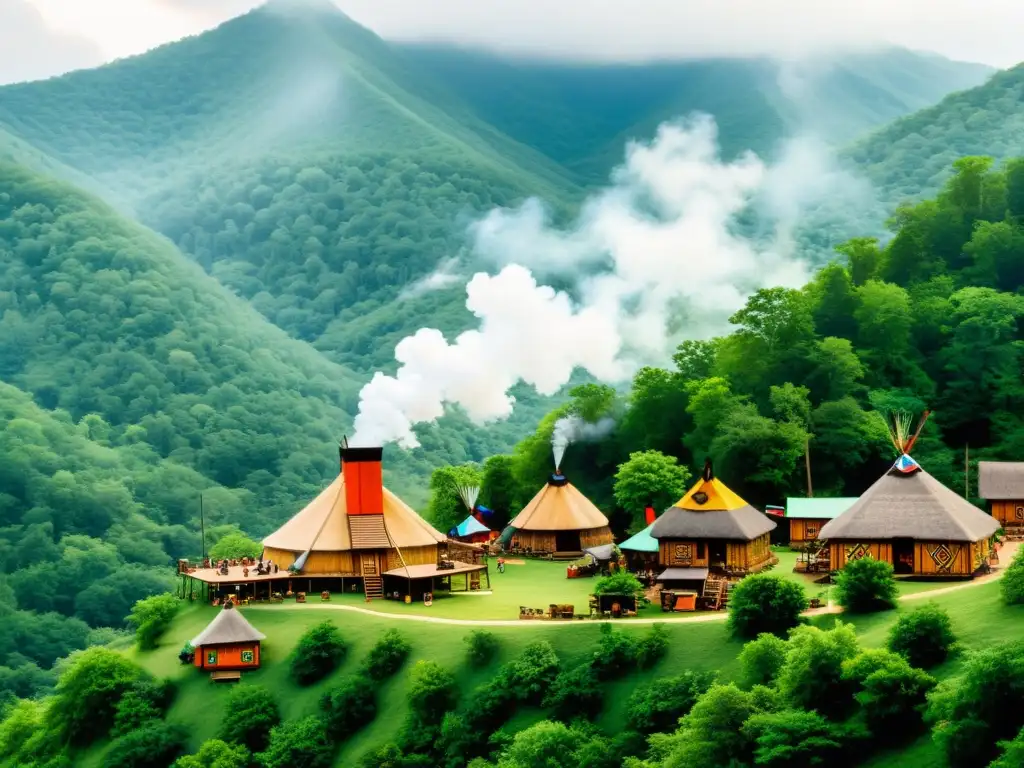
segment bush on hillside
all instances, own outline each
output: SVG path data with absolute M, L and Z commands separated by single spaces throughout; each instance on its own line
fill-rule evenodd
M 219 731 L 219 738 L 226 742 L 243 745 L 249 752 L 255 754 L 267 748 L 270 731 L 281 722 L 279 707 L 271 691 L 265 686 L 242 683 L 234 687 L 227 697 L 224 714 Z
M 897 657 L 900 661 L 887 664 L 868 675 L 862 683 L 862 689 L 854 695 L 862 710 L 866 723 L 876 740 L 897 741 L 915 737 L 922 729 L 927 694 L 936 686 L 936 680 L 923 670 L 911 667 L 902 657 Z
M 740 665 L 740 682 L 744 688 L 749 689 L 756 685 L 769 685 L 773 683 L 784 663 L 788 647 L 788 642 L 775 635 L 768 633 L 761 633 L 757 638 L 746 643 L 743 647 L 738 658 Z
M 367 676 L 379 682 L 387 679 L 396 673 L 404 663 L 411 651 L 411 645 L 397 629 L 388 629 L 371 649 L 364 661 L 362 669 Z
M 680 718 L 688 713 L 702 694 L 711 687 L 715 677 L 711 674 L 688 671 L 680 675 L 669 678 L 660 678 L 648 685 L 637 689 L 631 694 L 628 704 L 626 716 L 627 725 L 630 729 L 643 734 L 669 732 L 674 730 Z
M 930 603 L 913 611 L 901 615 L 890 631 L 888 641 L 889 649 L 905 658 L 912 667 L 928 669 L 941 663 L 947 659 L 956 642 L 950 618 L 947 612 L 934 603 Z
M 183 727 L 159 721 L 153 721 L 116 739 L 104 755 L 104 768 L 166 768 L 185 752 L 187 742 L 186 733 Z
M 728 625 L 733 635 L 742 638 L 754 638 L 763 633 L 768 633 L 783 636 L 800 622 L 800 614 L 807 608 L 808 602 L 801 586 L 778 576 L 767 574 L 756 574 L 743 578 L 729 596 Z
M 528 644 L 516 659 L 503 667 L 496 685 L 503 685 L 520 701 L 531 704 L 539 704 L 558 672 L 559 659 L 551 643 L 545 639 Z
M 785 661 L 778 673 L 776 681 L 778 692 L 793 708 L 815 710 L 828 717 L 841 716 L 852 706 L 853 685 L 844 676 L 844 663 L 858 654 L 857 638 L 851 626 L 838 623 L 833 629 L 826 631 L 810 626 L 802 626 L 793 630 L 790 637 Z
M 701 695 L 688 714 L 680 720 L 679 727 L 673 737 L 662 742 L 665 753 L 662 758 L 662 764 L 676 766 L 719 766 L 748 765 L 752 746 L 750 737 L 743 732 L 743 725 L 751 716 L 763 711 L 757 693 L 744 691 L 731 684 L 715 684 Z
M 625 632 L 614 630 L 612 623 L 604 622 L 599 625 L 600 636 L 598 647 L 594 652 L 591 664 L 602 679 L 613 679 L 621 676 L 634 669 L 637 665 L 638 644 L 630 635 Z
M 1000 588 L 1003 600 L 1008 605 L 1017 605 L 1024 604 L 1024 547 L 1020 547 L 1000 580 Z
M 145 679 L 137 682 L 125 693 L 117 704 L 112 732 L 115 736 L 125 734 L 142 726 L 151 721 L 161 719 L 171 703 L 175 694 L 175 686 L 170 680 L 156 681 Z
M 894 605 L 898 592 L 892 564 L 869 557 L 848 562 L 837 574 L 834 593 L 837 602 L 846 610 L 852 613 L 865 613 L 890 608 Z
M 846 727 L 830 722 L 818 713 L 795 709 L 787 709 L 782 711 L 754 714 L 742 725 L 742 733 L 754 746 L 753 752 L 756 765 L 766 768 L 798 768 L 823 765 L 847 765 L 849 761 L 842 758 L 849 739 Z
M 251 756 L 244 746 L 236 744 L 231 744 L 219 739 L 212 739 L 204 742 L 197 753 L 180 757 L 172 768 L 247 768 L 251 762 Z
M 3 709 L 4 718 L 0 722 L 0 760 L 6 760 L 17 757 L 22 751 L 25 745 L 34 734 L 42 732 L 44 728 L 45 706 L 41 702 L 32 700 L 20 700 Z
M 323 678 L 330 673 L 340 664 L 347 652 L 348 645 L 335 625 L 328 620 L 310 627 L 302 634 L 291 655 L 290 669 L 293 679 L 301 685 L 309 685 Z
M 467 655 L 470 662 L 473 666 L 480 667 L 486 666 L 494 657 L 499 647 L 499 641 L 496 635 L 486 630 L 478 629 L 465 636 L 464 641 L 467 645 Z
M 141 650 L 150 650 L 156 648 L 159 639 L 170 625 L 182 604 L 180 600 L 172 594 L 162 594 L 145 598 L 136 602 L 128 618 L 129 623 L 134 627 L 138 645 Z
M 550 708 L 552 718 L 568 724 L 578 718 L 592 719 L 600 713 L 603 703 L 603 698 L 599 678 L 592 666 L 584 663 L 559 673 L 544 699 L 544 706 Z
M 411 713 L 418 723 L 424 725 L 439 725 L 446 712 L 455 709 L 458 691 L 453 674 L 435 661 L 419 659 L 413 667 L 407 692 L 407 698 Z
M 635 576 L 627 571 L 619 570 L 614 573 L 600 578 L 595 582 L 593 589 L 595 595 L 627 595 L 638 596 L 643 594 L 643 586 Z
M 1024 763 L 1024 729 L 1022 729 L 1012 741 L 1001 741 L 998 746 L 1003 750 L 1002 755 L 994 762 L 988 768 L 1020 768 Z
M 320 700 L 320 706 L 326 728 L 335 741 L 342 741 L 373 721 L 377 714 L 376 687 L 373 681 L 362 675 L 355 675 L 325 693 Z
M 256 756 L 258 763 L 265 768 L 332 768 L 335 747 L 328 734 L 328 730 L 322 718 L 310 715 L 298 720 L 286 722 L 273 728 L 270 734 L 268 748 Z
M 636 664 L 641 669 L 648 669 L 652 667 L 663 658 L 669 647 L 669 643 L 667 631 L 664 625 L 659 623 L 652 625 L 650 631 L 637 641 L 636 654 Z
M 934 725 L 934 737 L 951 768 L 974 768 L 987 765 L 999 755 L 998 742 L 1014 738 L 1024 725 L 1024 711 L 1019 704 L 1024 698 L 1024 642 L 1017 641 L 969 655 L 959 676 L 942 682 L 929 699 L 927 720 Z

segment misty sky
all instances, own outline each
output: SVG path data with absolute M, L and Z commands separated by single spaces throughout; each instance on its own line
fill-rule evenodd
M 506 51 L 603 60 L 639 60 L 652 58 L 756 54 L 798 55 L 805 52 L 885 43 L 938 52 L 949 57 L 1007 67 L 1024 60 L 1024 3 L 1014 0 L 722 0 L 337 0 L 337 4 L 356 20 L 388 39 L 452 41 Z M 201 31 L 258 4 L 260 0 L 0 0 L 0 82 L 41 77 L 131 54 Z

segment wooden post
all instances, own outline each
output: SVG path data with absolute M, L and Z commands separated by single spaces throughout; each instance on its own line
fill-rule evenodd
M 964 482 L 965 484 L 964 489 L 964 497 L 969 500 L 969 444 L 965 444 Z
M 206 557 L 205 540 L 205 525 L 203 503 L 203 497 L 200 492 L 200 508 L 201 530 L 201 564 L 205 562 Z
M 805 443 L 805 464 L 806 470 L 807 490 L 808 498 L 813 498 L 811 467 L 809 452 L 809 435 Z

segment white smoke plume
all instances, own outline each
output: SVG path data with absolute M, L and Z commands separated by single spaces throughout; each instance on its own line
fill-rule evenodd
M 660 127 L 653 142 L 629 144 L 624 164 L 613 173 L 610 186 L 590 198 L 571 229 L 554 228 L 542 204 L 534 199 L 514 210 L 495 209 L 471 229 L 477 257 L 503 268 L 494 276 L 479 272 L 467 284 L 467 306 L 480 320 L 479 327 L 448 343 L 439 331 L 424 328 L 395 347 L 400 368 L 394 377 L 378 372 L 361 392 L 354 440 L 363 445 L 395 441 L 408 448 L 418 445 L 412 426 L 440 418 L 447 404 L 459 404 L 477 424 L 510 415 L 514 404 L 507 391 L 518 382 L 533 384 L 542 395 L 553 394 L 568 382 L 575 368 L 582 368 L 601 381 L 616 383 L 631 375 L 640 365 L 663 362 L 682 338 L 705 338 L 728 330 L 728 319 L 757 288 L 780 285 L 798 287 L 807 281 L 810 265 L 794 255 L 789 228 L 809 197 L 823 192 L 814 178 L 799 178 L 812 164 L 806 157 L 771 168 L 750 153 L 728 163 L 719 157 L 715 121 L 704 115 Z M 777 214 L 774 241 L 759 243 L 736 234 L 736 217 L 753 205 Z M 539 284 L 531 271 L 572 277 L 576 299 Z
M 572 443 L 598 441 L 611 433 L 616 423 L 612 417 L 605 417 L 593 423 L 587 422 L 575 415 L 570 415 L 556 421 L 552 435 L 552 445 L 555 469 L 560 469 L 562 460 L 568 446 Z

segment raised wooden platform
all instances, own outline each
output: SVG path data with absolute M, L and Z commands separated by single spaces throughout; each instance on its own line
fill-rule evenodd
M 211 672 L 211 681 L 216 682 L 237 682 L 241 680 L 242 673 L 238 670 L 218 670 Z

